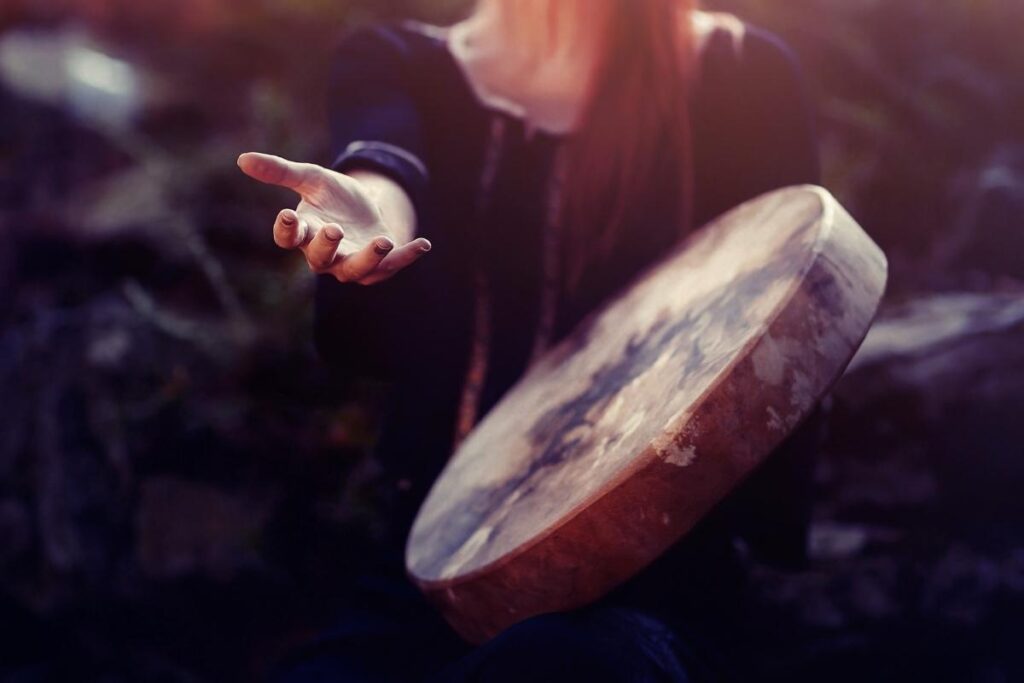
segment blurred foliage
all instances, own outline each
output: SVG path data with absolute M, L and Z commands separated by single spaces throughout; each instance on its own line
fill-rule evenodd
M 1004 241 L 1020 233 L 1019 224 L 982 226 L 966 211 L 987 189 L 984 177 L 994 169 L 1004 169 L 1018 203 L 1024 170 L 1024 46 L 1017 36 L 1024 23 L 1024 5 L 1016 0 L 915 0 L 850 2 L 846 0 L 825 0 L 781 3 L 764 0 L 720 0 L 713 5 L 735 12 L 784 36 L 796 49 L 810 78 L 819 112 L 827 184 L 880 242 L 893 260 L 895 287 L 963 286 L 966 276 L 960 265 L 992 271 L 981 278 L 984 284 L 1005 275 L 1024 276 L 1019 258 L 1015 264 L 935 263 L 933 259 L 953 233 L 999 230 Z
M 302 264 L 273 248 L 268 225 L 290 194 L 250 183 L 233 166 L 238 152 L 257 149 L 320 162 L 328 160 L 322 101 L 333 46 L 351 25 L 408 16 L 443 22 L 458 15 L 464 0 L 8 0 L 0 6 L 0 65 L 20 59 L 43 98 L 0 85 L 0 334 L 0 621 L 17 625 L 0 673 L 83 680 L 228 680 L 257 675 L 288 647 L 324 622 L 343 598 L 345 582 L 383 533 L 370 456 L 383 388 L 369 383 L 340 384 L 318 365 L 310 343 L 310 279 Z M 785 37 L 802 59 L 819 114 L 827 184 L 886 248 L 893 262 L 894 298 L 910 298 L 930 289 L 1019 291 L 1024 269 L 1024 47 L 1017 34 L 1024 23 L 1024 6 L 1017 0 L 716 0 L 707 6 L 734 12 Z M 50 67 L 65 63 L 16 51 L 45 39 L 50 55 L 106 55 L 129 66 L 140 86 L 126 118 L 96 118 Z M 824 575 L 780 577 L 763 570 L 764 592 L 811 612 L 821 604 L 800 601 L 801 590 L 821 585 Z M 917 450 L 912 465 L 892 467 L 895 507 L 915 504 L 897 475 L 910 467 L 919 479 L 928 466 Z M 857 590 L 899 593 L 899 567 L 872 584 L 873 556 Z M 824 544 L 857 545 L 858 532 L 833 525 L 818 534 Z M 850 477 L 845 495 L 855 498 L 880 482 Z M 942 566 L 961 568 L 973 551 L 953 548 Z M 862 471 L 849 461 L 828 471 Z

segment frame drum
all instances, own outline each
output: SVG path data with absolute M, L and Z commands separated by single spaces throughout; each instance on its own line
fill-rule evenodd
M 572 609 L 592 602 L 645 567 L 686 533 L 805 419 L 842 373 L 870 326 L 884 289 L 887 267 L 883 253 L 828 192 L 818 187 L 803 186 L 776 191 L 746 203 L 700 229 L 539 360 L 463 442 L 431 490 L 415 521 L 406 549 L 407 573 L 466 640 L 480 643 L 520 620 L 542 613 Z

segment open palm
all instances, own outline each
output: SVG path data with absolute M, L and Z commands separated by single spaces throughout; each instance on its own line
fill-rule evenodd
M 385 280 L 414 262 L 430 250 L 430 243 L 422 237 L 396 247 L 394 236 L 388 226 L 377 203 L 360 180 L 313 164 L 293 162 L 268 154 L 246 153 L 239 157 L 238 164 L 242 171 L 256 180 L 288 188 L 301 195 L 296 209 L 284 209 L 278 215 L 273 231 L 275 243 L 282 248 L 301 250 L 313 272 L 330 274 L 340 281 L 372 284 Z

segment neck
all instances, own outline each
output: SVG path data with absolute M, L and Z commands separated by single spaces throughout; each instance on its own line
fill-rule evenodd
M 557 134 L 569 133 L 577 127 L 588 96 L 608 17 L 601 9 L 609 5 L 591 0 L 553 0 L 553 4 L 539 3 L 512 4 L 506 0 L 482 0 L 468 18 L 452 27 L 449 36 L 449 46 L 479 98 L 485 105 L 503 110 L 525 119 L 532 126 Z M 714 29 L 725 27 L 740 38 L 743 25 L 731 16 L 690 11 L 680 22 L 680 27 L 692 31 L 698 56 L 707 37 Z
M 508 11 L 506 3 L 486 1 L 479 4 L 477 10 L 467 19 L 454 26 L 450 35 L 450 47 L 477 94 L 486 104 L 510 111 L 526 119 L 529 124 L 552 133 L 566 133 L 575 128 L 585 101 L 596 56 L 597 41 L 589 30 L 585 41 L 583 32 L 574 30 L 574 40 L 561 36 L 559 26 L 547 26 L 549 32 L 537 31 L 537 20 L 548 17 L 515 16 Z

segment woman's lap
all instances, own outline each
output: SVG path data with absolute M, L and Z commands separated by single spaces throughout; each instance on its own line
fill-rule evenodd
M 668 626 L 647 614 L 624 608 L 595 606 L 569 613 L 542 615 L 523 621 L 476 649 L 464 644 L 410 585 L 400 581 L 376 580 L 329 630 L 287 662 L 275 680 L 279 683 L 315 683 L 326 682 L 381 683 L 427 681 L 434 683 L 503 683 L 507 681 L 548 681 L 585 680 L 597 683 L 689 683 L 684 646 Z
M 541 615 L 517 624 L 443 671 L 432 683 L 447 683 L 586 680 L 597 683 L 682 683 L 691 681 L 680 659 L 680 644 L 669 628 L 650 616 L 629 609 L 594 607 L 570 613 Z

